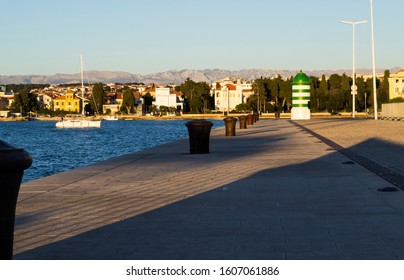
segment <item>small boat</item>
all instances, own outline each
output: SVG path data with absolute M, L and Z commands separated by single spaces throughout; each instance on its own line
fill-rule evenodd
M 65 120 L 57 122 L 56 125 L 57 128 L 100 128 L 101 124 L 101 121 L 87 120 L 83 119 L 81 120 Z
M 97 120 L 86 120 L 85 118 L 84 105 L 84 92 L 83 71 L 83 61 L 82 54 L 80 55 L 81 69 L 81 82 L 82 88 L 81 86 L 82 98 L 81 100 L 82 104 L 82 119 L 62 120 L 56 123 L 56 127 L 59 128 L 100 128 L 101 126 L 101 121 Z
M 115 121 L 119 119 L 115 116 L 107 116 L 103 118 L 104 120 L 109 121 Z

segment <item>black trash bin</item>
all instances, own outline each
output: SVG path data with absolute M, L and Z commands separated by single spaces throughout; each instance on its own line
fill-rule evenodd
M 194 120 L 186 123 L 188 130 L 189 135 L 190 151 L 191 154 L 200 154 L 209 153 L 209 144 L 211 127 L 213 126 L 213 122 L 202 120 Z
M 228 136 L 235 136 L 236 134 L 236 126 L 237 118 L 233 117 L 228 117 L 223 119 L 225 123 L 225 135 Z
M 3 141 L 0 140 L 0 260 L 9 260 L 13 258 L 13 246 L 14 232 L 15 214 L 17 199 L 24 170 L 30 167 L 32 163 L 32 158 L 27 152 L 22 149 L 16 148 Z
M 247 129 L 247 116 L 240 116 L 238 117 L 239 121 L 239 128 L 242 129 Z

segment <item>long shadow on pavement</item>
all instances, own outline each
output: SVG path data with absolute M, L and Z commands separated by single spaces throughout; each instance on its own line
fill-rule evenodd
M 404 197 L 401 191 L 388 193 L 378 192 L 378 188 L 391 186 L 387 181 L 368 171 L 358 164 L 343 164 L 348 158 L 337 152 L 332 152 L 327 155 L 308 162 L 271 168 L 203 193 L 134 217 L 89 231 L 73 237 L 18 254 L 14 259 L 149 259 L 153 260 L 168 259 L 343 259 L 404 259 L 404 238 L 401 231 L 404 227 Z

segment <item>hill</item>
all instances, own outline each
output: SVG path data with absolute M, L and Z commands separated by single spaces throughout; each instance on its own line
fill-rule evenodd
M 85 77 L 85 82 L 96 83 L 96 82 L 111 83 L 118 83 L 141 82 L 147 84 L 151 83 L 160 84 L 170 84 L 168 83 L 180 84 L 189 78 L 197 82 L 206 82 L 210 83 L 228 77 L 236 77 L 248 80 L 254 80 L 263 77 L 273 77 L 280 75 L 283 77 L 295 76 L 298 70 L 276 70 L 254 69 L 232 70 L 215 69 L 197 70 L 186 70 L 171 70 L 169 71 L 144 75 L 118 71 L 87 71 Z M 59 73 L 54 75 L 22 75 L 0 76 L 0 84 L 59 84 L 80 83 L 80 74 L 65 74 Z M 329 76 L 333 74 L 344 74 L 351 75 L 351 70 L 319 70 L 315 71 L 304 71 L 307 75 L 319 77 L 323 75 Z M 372 74 L 372 69 L 357 69 L 358 74 L 368 75 Z M 400 68 L 396 68 L 390 69 L 391 73 L 396 73 Z M 378 69 L 377 73 L 383 73 L 385 69 Z

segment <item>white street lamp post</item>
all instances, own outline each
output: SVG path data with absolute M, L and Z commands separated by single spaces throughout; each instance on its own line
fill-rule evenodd
M 228 108 L 223 108 L 223 115 L 226 116 L 226 113 L 228 117 L 229 115 L 229 102 L 230 104 L 229 97 L 229 88 L 226 86 L 225 85 L 222 89 L 222 92 L 226 91 L 227 94 L 226 95 L 227 99 L 226 97 L 227 101 L 226 99 L 226 107 Z
M 377 100 L 377 96 L 376 79 L 376 75 L 375 56 L 375 52 L 374 33 L 374 28 L 373 9 L 373 0 L 370 0 L 371 21 L 372 48 L 372 52 L 373 80 L 373 85 L 374 105 L 374 117 L 376 121 L 378 118 L 378 112 L 377 107 L 378 109 Z
M 357 93 L 356 81 L 355 70 L 355 26 L 358 24 L 368 23 L 367 22 L 366 20 L 362 21 L 355 22 L 345 21 L 340 21 L 341 23 L 348 24 L 352 25 L 353 29 L 353 56 L 352 54 L 353 60 L 353 75 L 352 73 L 353 84 L 351 90 L 352 88 L 351 94 L 352 92 L 352 117 L 355 118 L 355 96 Z
M 230 105 L 229 96 L 229 88 L 227 88 L 227 116 L 229 116 L 229 103 Z

